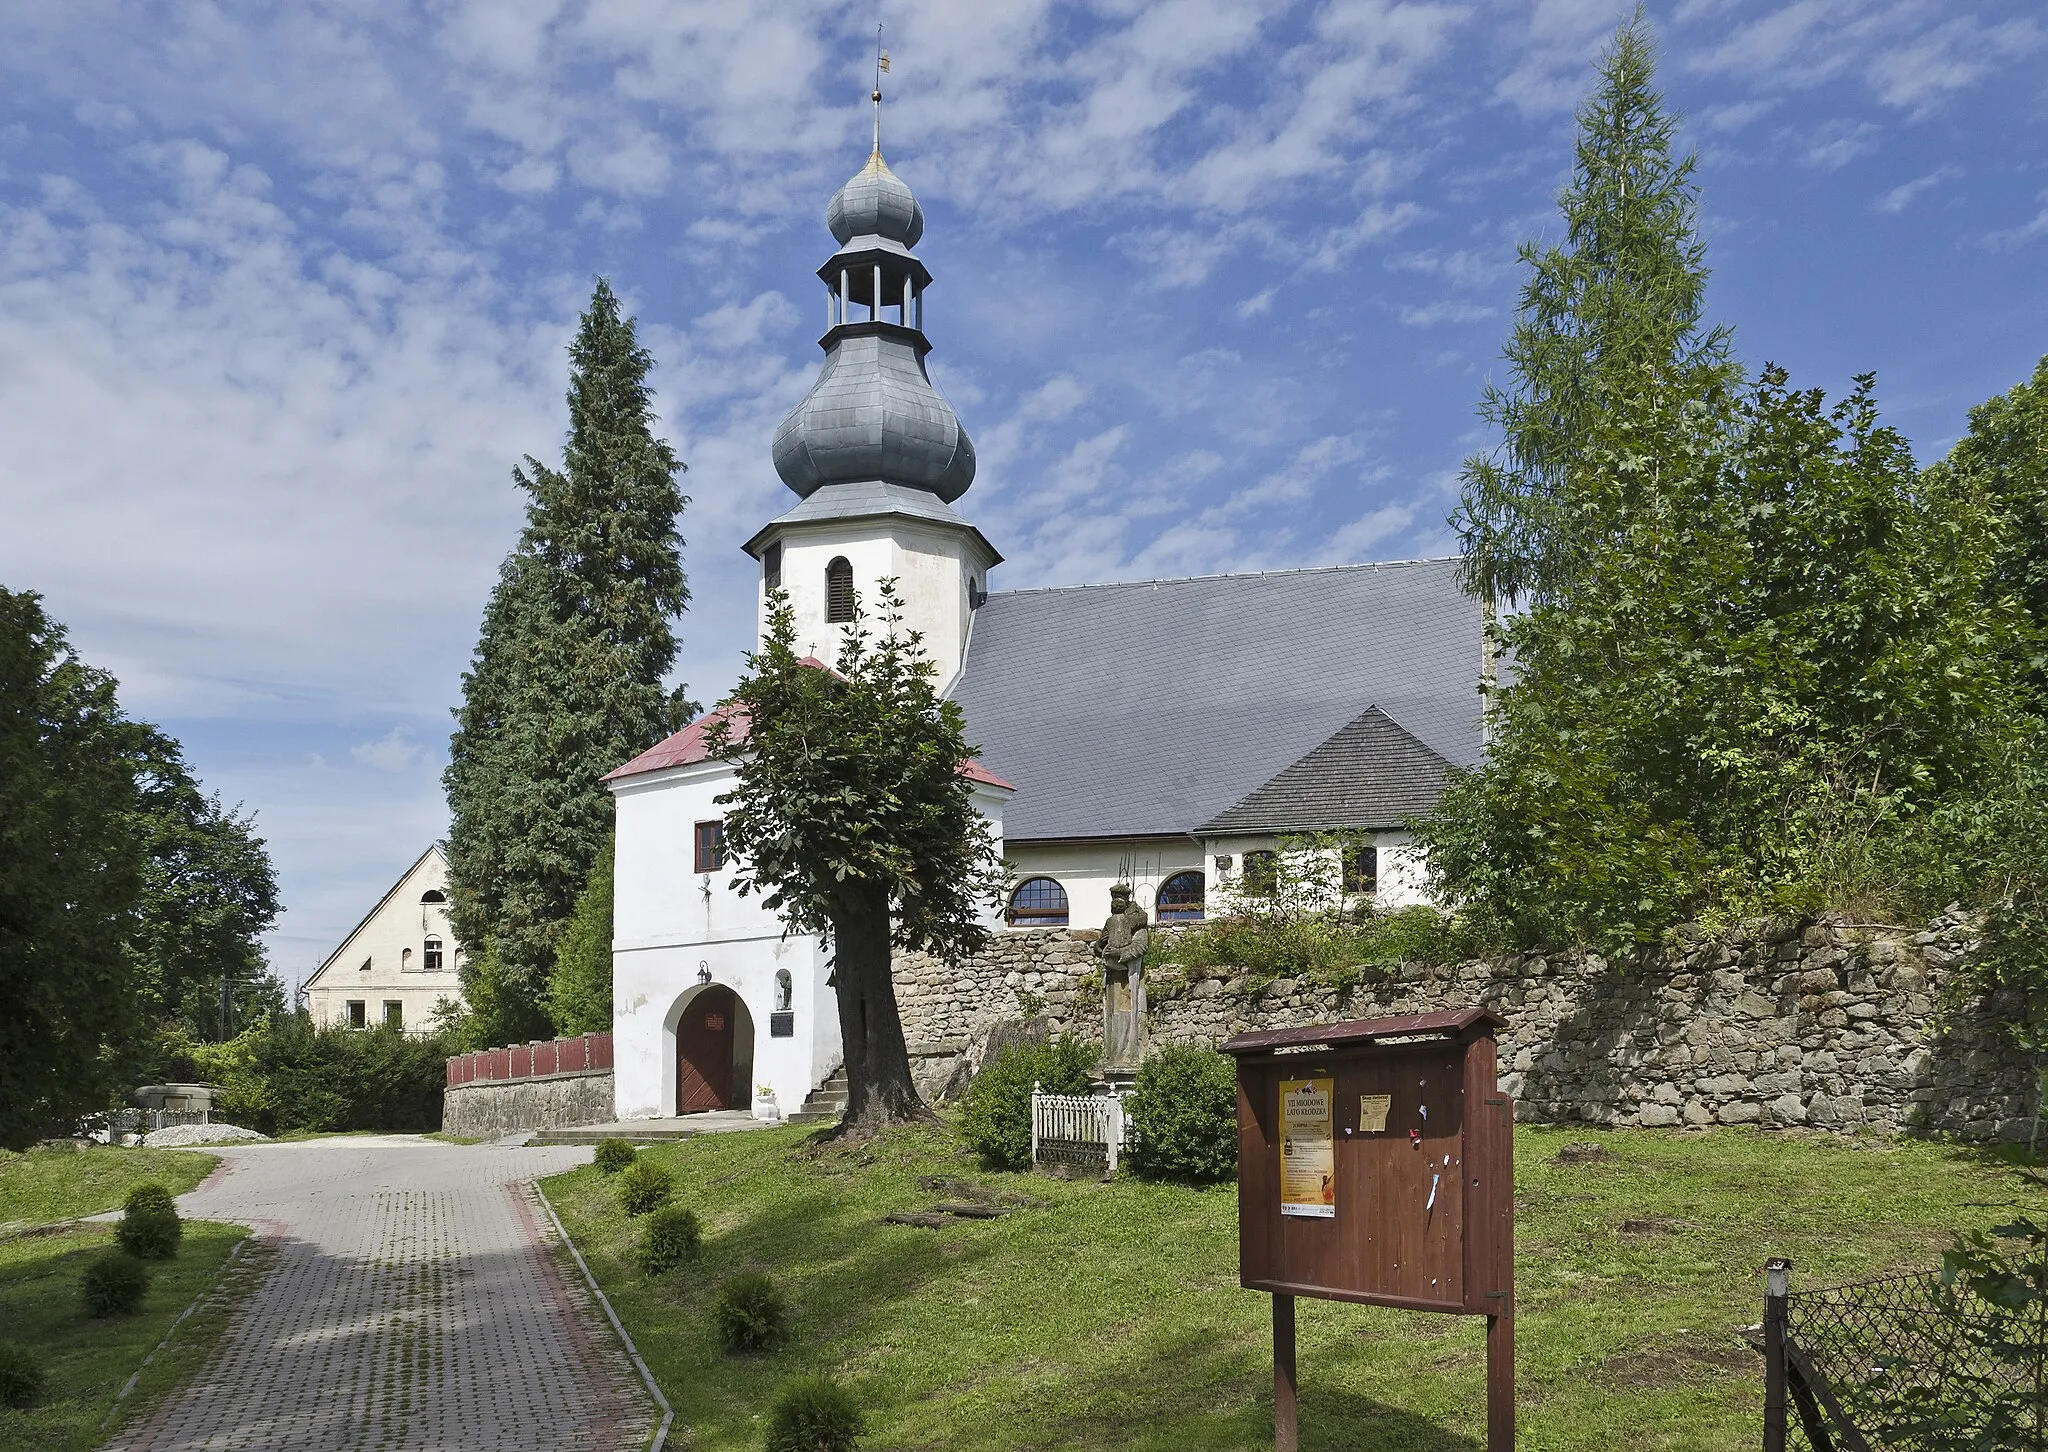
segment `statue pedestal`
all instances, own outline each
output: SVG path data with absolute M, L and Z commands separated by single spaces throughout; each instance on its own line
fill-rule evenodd
M 1137 1074 L 1135 1070 L 1100 1068 L 1096 1079 L 1091 1082 L 1091 1093 L 1097 1097 L 1126 1097 L 1134 1091 Z

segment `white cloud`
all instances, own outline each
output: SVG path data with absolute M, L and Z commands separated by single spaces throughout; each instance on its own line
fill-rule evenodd
M 1254 294 L 1239 300 L 1234 306 L 1233 310 L 1239 319 L 1250 319 L 1264 316 L 1270 313 L 1273 301 L 1277 293 L 1277 287 L 1269 286 Z
M 1451 300 L 1439 300 L 1426 304 L 1399 308 L 1398 317 L 1403 326 L 1425 328 L 1448 324 L 1459 324 L 1477 321 L 1495 316 L 1498 310 L 1493 307 Z
M 1825 122 L 1791 138 L 1800 151 L 1805 165 L 1824 170 L 1836 170 L 1852 161 L 1877 149 L 1881 130 L 1873 123 L 1836 119 Z
M 350 746 L 350 755 L 359 763 L 384 772 L 399 773 L 407 771 L 420 756 L 422 749 L 419 743 L 413 740 L 411 730 L 402 724 L 394 727 L 381 738 Z
M 1876 202 L 1876 210 L 1890 215 L 1904 212 L 1923 194 L 1940 185 L 1961 175 L 1960 169 L 1953 166 L 1943 166 L 1922 176 L 1894 187 Z

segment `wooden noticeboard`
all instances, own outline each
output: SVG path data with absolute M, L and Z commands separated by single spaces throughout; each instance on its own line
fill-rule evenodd
M 1293 1297 L 1306 1296 L 1488 1317 L 1488 1450 L 1506 1452 L 1513 1445 L 1513 1104 L 1497 1087 L 1494 1032 L 1500 1021 L 1482 1008 L 1239 1035 L 1221 1046 L 1238 1060 L 1240 1283 L 1274 1295 L 1277 1448 L 1291 1452 L 1294 1442 Z

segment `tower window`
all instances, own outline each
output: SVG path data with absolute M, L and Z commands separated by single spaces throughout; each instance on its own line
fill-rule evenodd
M 714 820 L 695 823 L 695 871 L 701 874 L 720 870 L 727 864 L 722 820 Z
M 443 953 L 442 941 L 437 937 L 429 937 L 425 939 L 423 953 L 423 971 L 432 972 L 442 971 Z
M 852 567 L 846 557 L 836 557 L 827 564 L 825 573 L 826 593 L 826 623 L 849 623 L 853 618 L 855 598 Z
M 782 544 L 778 541 L 767 546 L 762 555 L 762 566 L 764 587 L 771 590 L 780 589 L 782 585 Z
M 1067 895 L 1062 885 L 1049 877 L 1034 877 L 1020 884 L 1012 895 L 1006 919 L 1012 926 L 1027 927 L 1066 926 L 1069 920 L 1069 907 Z
M 1202 920 L 1204 916 L 1205 882 L 1204 874 L 1199 871 L 1184 871 L 1170 876 L 1160 887 L 1156 896 L 1156 919 L 1161 923 Z

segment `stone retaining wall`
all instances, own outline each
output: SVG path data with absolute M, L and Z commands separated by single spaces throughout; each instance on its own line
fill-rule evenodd
M 2031 1066 L 2003 1035 L 1997 1004 L 1967 1004 L 1943 1030 L 1936 1009 L 1947 976 L 1975 947 L 1968 921 L 1950 917 L 1921 932 L 1837 924 L 1736 930 L 1624 972 L 1585 954 L 1521 955 L 1450 965 L 1403 964 L 1345 989 L 1284 979 L 1260 985 L 1210 970 L 1156 969 L 1148 978 L 1150 1044 L 1214 1043 L 1239 1031 L 1481 1005 L 1507 1020 L 1500 1037 L 1502 1082 L 1526 1119 L 1656 1127 L 1718 1123 L 1940 1131 L 1977 1139 L 2026 1137 L 2035 1107 Z M 1094 933 L 1054 929 L 1002 933 L 975 959 L 953 971 L 915 955 L 898 960 L 898 993 L 920 1083 L 929 1095 L 959 1091 L 988 1048 L 1025 1017 L 1099 1042 L 1099 988 L 1088 950 Z
M 487 1139 L 524 1130 L 552 1129 L 611 1122 L 614 1118 L 614 1077 L 611 1069 L 508 1080 L 481 1080 L 445 1089 L 443 1132 L 457 1137 Z

